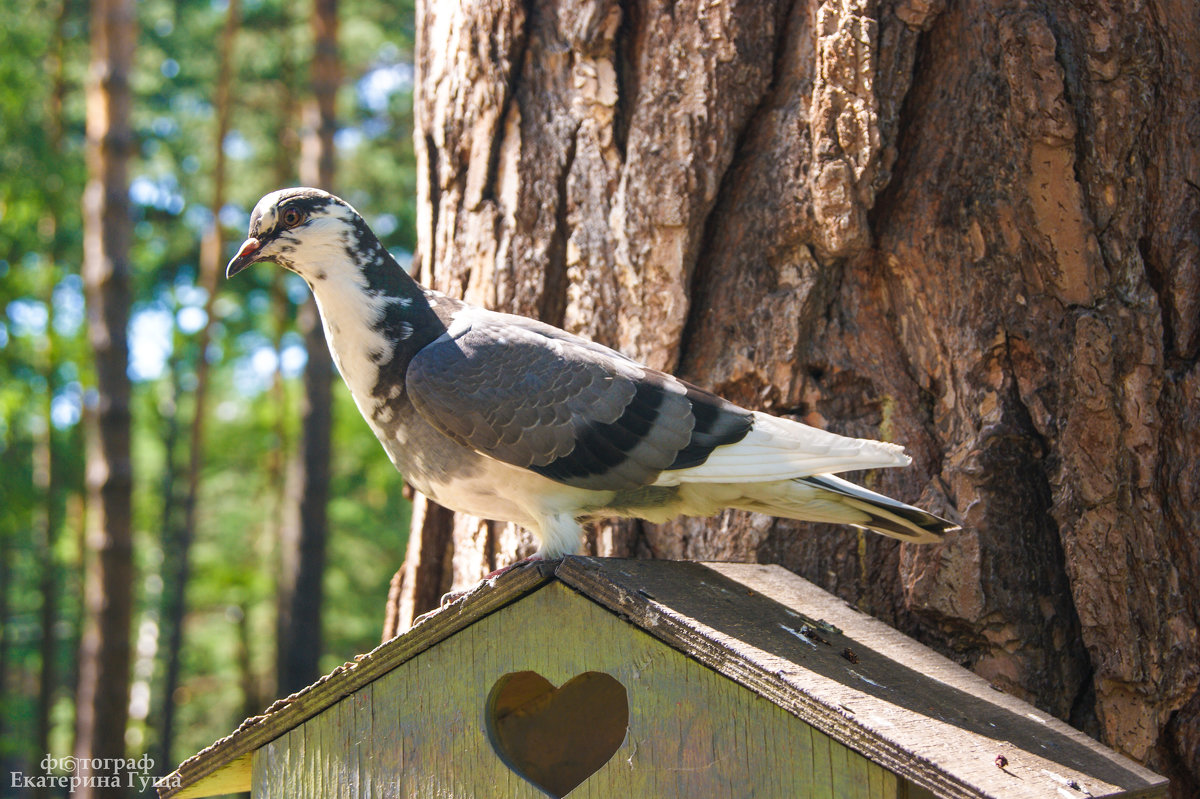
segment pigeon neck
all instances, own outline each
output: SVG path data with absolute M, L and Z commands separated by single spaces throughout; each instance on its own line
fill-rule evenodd
M 394 339 L 412 330 L 413 322 L 404 320 L 421 295 L 419 287 L 370 232 L 366 231 L 368 238 L 350 239 L 337 254 L 340 264 L 328 263 L 328 268 L 321 270 L 305 270 L 305 275 L 315 297 L 333 359 L 347 384 L 356 395 L 372 386 L 380 365 L 390 360 Z

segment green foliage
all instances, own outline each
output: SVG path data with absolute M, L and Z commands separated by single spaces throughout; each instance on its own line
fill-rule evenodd
M 276 0 L 243 0 L 236 38 L 230 136 L 215 142 L 214 98 L 219 43 L 228 7 L 221 0 L 145 0 L 138 4 L 139 37 L 134 78 L 136 148 L 130 175 L 135 227 L 132 254 L 135 300 L 130 330 L 134 426 L 136 562 L 139 573 L 134 625 L 135 683 L 131 747 L 140 754 L 156 744 L 154 723 L 165 640 L 158 633 L 165 526 L 178 523 L 199 359 L 209 359 L 212 382 L 184 642 L 175 761 L 226 733 L 242 718 L 246 678 L 271 700 L 281 478 L 295 449 L 303 349 L 292 320 L 308 289 L 271 267 L 257 267 L 218 289 L 213 340 L 206 354 L 197 350 L 205 297 L 196 284 L 201 237 L 210 226 L 217 146 L 227 157 L 227 204 L 217 212 L 228 258 L 244 237 L 251 207 L 263 193 L 295 182 L 312 36 L 305 7 Z M 0 543 L 4 556 L 6 675 L 0 709 L 0 756 L 29 764 L 44 754 L 30 751 L 37 691 L 41 563 L 34 532 L 50 506 L 61 520 L 51 559 L 60 596 L 53 744 L 71 746 L 71 692 L 80 615 L 84 450 L 81 419 L 92 378 L 79 267 L 82 257 L 81 198 L 86 180 L 84 91 L 89 55 L 87 4 L 9 0 L 0 7 L 0 242 Z M 344 0 L 341 27 L 344 85 L 339 95 L 338 184 L 395 252 L 415 247 L 415 166 L 411 142 L 413 5 Z M 323 664 L 333 666 L 378 644 L 388 580 L 403 558 L 409 510 L 394 470 L 340 384 L 335 386 L 335 436 Z M 33 452 L 46 439 L 55 450 L 59 480 L 53 498 L 35 487 Z
M 82 483 L 81 437 L 77 428 L 85 382 L 91 378 L 83 335 L 82 285 L 77 276 L 81 240 L 79 196 L 83 189 L 83 101 L 78 89 L 86 69 L 85 8 L 52 13 L 29 0 L 0 4 L 0 87 L 0 247 L 0 412 L 0 558 L 6 615 L 1 627 L 8 662 L 3 665 L 5 694 L 0 699 L 0 757 L 20 757 L 32 738 L 36 708 L 35 684 L 40 668 L 40 582 L 47 571 L 55 574 L 61 623 L 50 632 L 59 645 L 54 656 L 62 682 L 49 696 L 60 699 L 73 672 L 73 637 L 79 613 L 78 544 L 82 520 L 78 512 Z M 51 448 L 58 489 L 48 497 L 44 485 L 46 447 Z M 62 521 L 52 549 L 45 537 L 47 513 Z

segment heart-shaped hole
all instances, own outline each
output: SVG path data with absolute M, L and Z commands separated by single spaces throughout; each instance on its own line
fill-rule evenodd
M 562 797 L 602 767 L 617 752 L 625 737 L 628 725 L 628 702 L 625 687 L 610 675 L 600 672 L 584 672 L 558 688 L 536 672 L 522 671 L 502 675 L 489 693 L 486 711 L 488 733 L 493 747 L 509 768 L 553 797 Z

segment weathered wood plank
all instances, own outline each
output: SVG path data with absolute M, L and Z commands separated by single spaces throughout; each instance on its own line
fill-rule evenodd
M 357 799 L 372 799 L 380 795 L 373 777 L 376 769 L 376 752 L 377 742 L 374 730 L 372 710 L 374 698 L 374 684 L 368 684 L 352 695 L 354 710 L 354 725 L 357 735 L 358 756 L 356 766 Z
M 340 799 L 358 799 L 359 773 L 358 763 L 361 743 L 361 733 L 356 723 L 355 714 L 355 698 L 357 692 L 347 697 L 338 704 L 339 712 L 338 722 L 342 734 L 347 743 L 344 757 L 337 764 L 338 781 L 337 794 Z
M 799 796 L 812 796 L 815 790 L 813 739 L 814 731 L 810 729 L 806 732 L 799 733 L 796 738 L 797 751 L 796 749 L 797 768 L 793 786 L 792 795 Z
M 831 777 L 830 783 L 833 794 L 840 799 L 855 799 L 855 792 L 854 788 L 855 776 L 847 757 L 847 751 L 845 747 L 831 745 L 829 758 Z
M 310 725 L 304 724 L 297 728 L 297 732 L 302 739 L 302 766 L 298 773 L 308 782 L 297 784 L 293 783 L 292 791 L 299 795 L 318 796 L 325 796 L 324 787 L 322 783 L 319 760 L 319 724 Z
M 812 727 L 810 733 L 813 755 L 813 767 L 812 796 L 816 799 L 835 799 L 833 792 L 833 776 L 831 742 L 829 737 Z
M 397 697 L 395 690 L 389 690 L 387 676 L 371 684 L 372 694 L 371 714 L 374 743 L 374 757 L 373 779 L 378 787 L 377 794 L 381 799 L 401 799 L 398 777 L 403 767 L 403 748 L 398 723 Z
M 873 799 L 897 799 L 896 794 L 897 782 L 895 776 L 875 763 L 871 763 L 868 772 L 868 787 L 866 795 Z

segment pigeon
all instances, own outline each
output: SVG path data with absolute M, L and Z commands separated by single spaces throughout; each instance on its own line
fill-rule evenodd
M 852 525 L 908 542 L 933 542 L 958 525 L 835 476 L 836 472 L 908 465 L 911 459 L 895 444 L 849 437 L 739 406 L 676 377 L 641 364 L 615 350 L 537 320 L 477 307 L 420 285 L 400 266 L 350 203 L 316 188 L 288 188 L 265 195 L 251 212 L 249 236 L 226 267 L 230 278 L 257 262 L 272 262 L 302 277 L 314 294 L 332 356 L 362 415 L 405 480 L 429 498 L 454 511 L 525 526 L 540 542 L 534 559 L 552 559 L 579 552 L 583 524 L 606 517 L 636 517 L 659 523 L 681 515 L 709 517 L 728 507 L 799 520 Z

